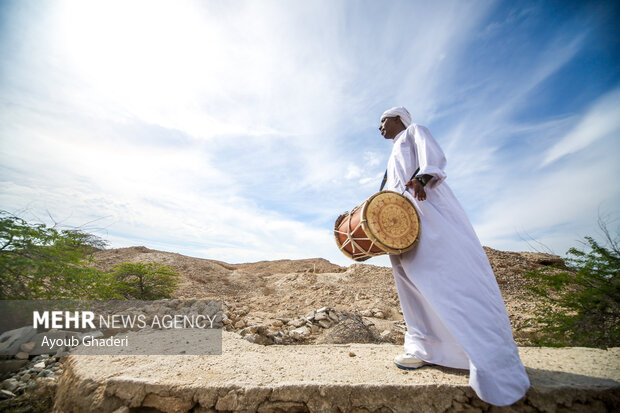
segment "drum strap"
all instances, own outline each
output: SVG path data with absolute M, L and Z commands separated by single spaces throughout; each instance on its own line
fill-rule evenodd
M 387 181 L 387 168 L 386 170 L 380 187 L 380 191 L 382 191 Z M 420 168 L 418 167 L 410 179 L 410 180 L 414 178 L 417 174 L 419 172 Z

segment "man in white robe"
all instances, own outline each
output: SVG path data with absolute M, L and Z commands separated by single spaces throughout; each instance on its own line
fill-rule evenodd
M 425 364 L 435 364 L 453 368 L 470 369 L 470 385 L 482 400 L 500 406 L 512 404 L 523 397 L 530 385 L 529 379 L 519 356 L 506 309 L 495 277 L 487 257 L 467 216 L 445 180 L 446 159 L 442 150 L 427 128 L 411 122 L 411 116 L 404 107 L 396 107 L 385 112 L 381 118 L 381 134 L 387 139 L 393 139 L 393 149 L 388 162 L 385 189 L 403 193 L 412 201 L 418 212 L 421 224 L 419 241 L 413 249 L 400 255 L 390 255 L 397 290 L 407 328 L 404 345 L 405 353 L 395 359 L 396 366 L 403 368 L 418 368 Z M 418 167 L 416 178 L 410 179 Z

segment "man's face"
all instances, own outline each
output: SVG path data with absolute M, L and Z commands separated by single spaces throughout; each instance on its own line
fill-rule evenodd
M 394 139 L 403 129 L 404 131 L 404 126 L 400 120 L 398 116 L 394 117 L 387 117 L 382 119 L 379 129 L 382 135 L 386 139 Z

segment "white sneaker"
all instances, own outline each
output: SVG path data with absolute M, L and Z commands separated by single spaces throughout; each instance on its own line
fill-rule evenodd
M 431 364 L 421 359 L 414 355 L 409 353 L 405 353 L 397 356 L 394 358 L 394 362 L 397 367 L 408 370 L 417 369 L 425 365 Z

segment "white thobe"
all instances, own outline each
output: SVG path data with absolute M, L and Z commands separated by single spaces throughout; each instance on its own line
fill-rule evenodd
M 419 166 L 419 174 L 433 175 L 425 187 L 426 201 L 417 201 L 409 188 L 405 193 L 415 206 L 420 218 L 420 239 L 413 249 L 400 255 L 390 255 L 396 286 L 407 329 L 404 346 L 406 352 L 411 353 L 428 362 L 453 368 L 470 369 L 469 384 L 483 401 L 496 405 L 509 405 L 520 399 L 530 386 L 529 379 L 520 359 L 503 299 L 488 259 L 466 214 L 446 182 L 444 153 L 426 127 L 414 123 L 394 139 L 392 152 L 388 162 L 386 189 L 403 193 L 405 185 Z

